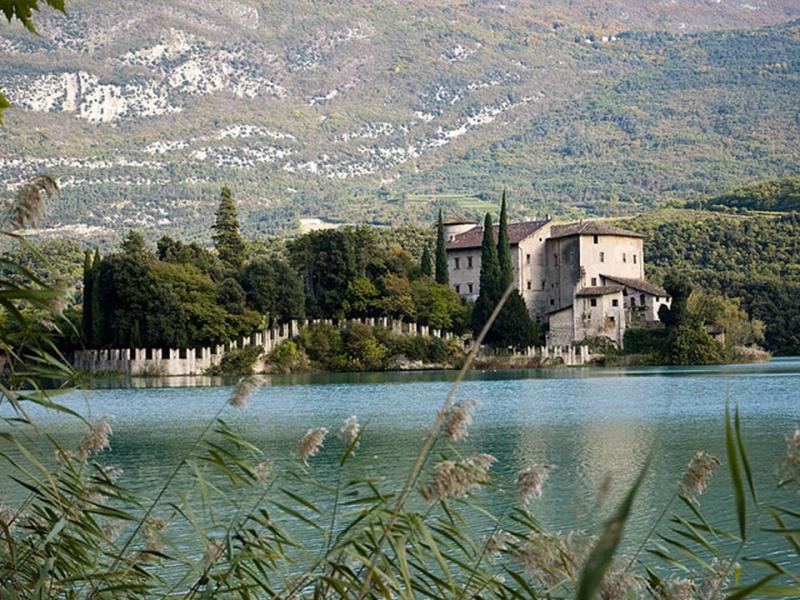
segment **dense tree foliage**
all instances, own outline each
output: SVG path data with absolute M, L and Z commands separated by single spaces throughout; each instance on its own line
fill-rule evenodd
M 345 227 L 340 229 L 315 231 L 288 243 L 290 262 L 303 281 L 306 300 L 306 314 L 313 318 L 367 317 L 384 315 L 415 321 L 435 327 L 460 332 L 464 331 L 469 307 L 449 286 L 438 283 L 424 274 L 417 260 L 397 243 L 392 236 L 363 227 Z
M 765 348 L 780 354 L 796 354 L 800 352 L 800 279 L 800 219 L 795 213 L 779 216 L 734 216 L 691 210 L 672 210 L 648 214 L 623 222 L 624 226 L 644 233 L 648 276 L 655 281 L 661 281 L 669 270 L 679 270 L 697 288 L 741 300 L 741 307 L 753 318 L 765 323 Z
M 672 299 L 671 306 L 661 305 L 658 316 L 665 326 L 664 344 L 661 350 L 664 363 L 678 365 L 697 365 L 718 363 L 724 360 L 721 346 L 707 332 L 703 320 L 689 311 L 689 300 L 692 288 L 688 281 L 682 277 L 672 274 L 665 279 L 664 286 Z
M 139 232 L 129 232 L 118 252 L 102 258 L 89 252 L 83 257 L 85 298 L 83 309 L 83 333 L 89 347 L 196 347 L 223 343 L 267 325 L 292 319 L 385 316 L 415 321 L 441 329 L 463 333 L 468 322 L 470 307 L 454 291 L 421 274 L 419 258 L 404 250 L 396 240 L 407 235 L 422 240 L 417 232 L 396 232 L 386 236 L 366 227 L 311 232 L 292 241 L 284 247 L 289 260 L 284 259 L 283 245 L 270 245 L 274 251 L 259 251 L 235 269 L 231 260 L 222 261 L 219 247 L 215 251 L 162 236 L 152 253 Z
M 272 321 L 281 322 L 291 319 L 305 318 L 305 298 L 302 281 L 295 270 L 283 259 L 270 259 L 259 257 L 254 259 L 243 268 L 240 279 L 248 304 L 258 311 L 268 316 Z
M 800 211 L 800 177 L 793 177 L 767 181 L 740 187 L 732 191 L 703 200 L 691 203 L 692 208 L 707 208 L 713 210 L 763 211 L 786 212 Z
M 335 371 L 364 371 L 392 369 L 404 366 L 404 362 L 411 361 L 448 366 L 458 366 L 463 359 L 463 352 L 459 345 L 436 337 L 399 335 L 378 327 L 374 328 L 358 324 L 354 324 L 342 330 L 328 325 L 315 325 L 304 329 L 299 336 L 298 343 L 299 349 L 307 355 L 313 367 Z M 292 352 L 287 352 L 292 360 L 296 360 Z M 279 347 L 276 354 L 281 355 L 283 350 Z
M 472 313 L 472 328 L 475 335 L 480 333 L 506 290 L 513 281 L 513 271 L 508 232 L 508 222 L 506 200 L 504 193 L 501 208 L 501 212 L 497 243 L 495 244 L 491 214 L 485 215 L 481 259 L 480 287 L 479 296 Z M 525 302 L 519 291 L 515 288 L 510 293 L 487 334 L 485 342 L 493 346 L 523 348 L 535 344 L 540 336 L 537 328 L 531 319 Z

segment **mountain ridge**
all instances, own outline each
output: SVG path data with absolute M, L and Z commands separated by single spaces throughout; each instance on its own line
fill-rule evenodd
M 330 2 L 315 12 L 317 4 L 293 0 L 280 12 L 274 5 L 243 2 L 171 3 L 168 10 L 145 4 L 140 17 L 104 0 L 75 2 L 68 17 L 46 16 L 38 39 L 7 26 L 0 28 L 0 46 L 10 57 L 0 68 L 0 83 L 16 105 L 0 134 L 2 183 L 9 193 L 23 179 L 45 170 L 58 177 L 63 189 L 45 224 L 45 233 L 114 240 L 124 228 L 139 227 L 154 235 L 179 229 L 200 237 L 206 231 L 220 185 L 230 184 L 239 198 L 246 230 L 290 234 L 302 217 L 385 223 L 427 219 L 438 204 L 475 216 L 490 205 L 486 199 L 508 185 L 516 195 L 515 211 L 520 218 L 545 211 L 567 214 L 626 212 L 673 198 L 721 191 L 754 179 L 787 175 L 797 164 L 797 119 L 785 97 L 798 89 L 799 22 L 754 29 L 687 34 L 664 32 L 623 32 L 609 23 L 587 31 L 580 14 L 557 22 L 520 4 L 411 2 L 382 4 Z M 774 20 L 792 4 L 766 3 Z M 634 22 L 646 29 L 647 18 Z M 686 157 L 687 144 L 697 149 Z

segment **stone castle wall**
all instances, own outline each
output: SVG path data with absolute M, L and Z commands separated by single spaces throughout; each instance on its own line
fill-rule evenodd
M 226 352 L 234 349 L 252 346 L 260 346 L 266 356 L 282 342 L 298 335 L 301 329 L 307 325 L 325 324 L 343 329 L 357 323 L 369 326 L 386 328 L 400 335 L 413 335 L 438 337 L 442 339 L 455 341 L 464 347 L 463 340 L 453 334 L 426 326 L 383 317 L 342 320 L 316 320 L 308 321 L 294 320 L 231 342 L 227 344 L 200 348 L 166 349 L 155 348 L 83 350 L 75 352 L 73 362 L 76 369 L 92 373 L 111 372 L 123 373 L 132 376 L 175 376 L 202 375 L 210 368 L 219 364 Z M 562 363 L 569 366 L 587 364 L 591 357 L 587 346 L 565 346 L 531 347 L 512 355 L 519 357 L 542 356 L 545 363 L 556 364 Z M 481 351 L 485 356 L 489 351 Z
M 228 343 L 214 347 L 171 349 L 150 348 L 85 350 L 75 352 L 73 362 L 76 369 L 92 373 L 107 372 L 118 372 L 133 376 L 162 376 L 201 375 L 208 369 L 219 364 L 226 352 L 232 349 L 254 346 L 261 347 L 265 355 L 273 351 L 280 343 L 297 335 L 305 325 L 326 324 L 344 329 L 356 323 L 387 328 L 400 335 L 433 336 L 462 343 L 454 334 L 414 323 L 409 323 L 384 317 L 341 320 L 316 320 L 308 321 L 294 320 Z

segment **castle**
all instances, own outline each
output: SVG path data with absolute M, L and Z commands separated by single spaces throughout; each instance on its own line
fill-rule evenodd
M 642 235 L 599 221 L 585 221 L 574 223 L 557 223 L 546 219 L 509 224 L 508 231 L 516 286 L 524 299 L 532 317 L 537 323 L 548 324 L 547 346 L 569 345 L 591 338 L 607 338 L 621 348 L 626 328 L 633 322 L 657 322 L 659 306 L 670 304 L 670 298 L 664 289 L 645 280 Z M 483 227 L 463 218 L 448 218 L 444 223 L 450 285 L 462 297 L 474 300 L 478 298 Z M 495 225 L 493 234 L 496 242 L 499 228 Z

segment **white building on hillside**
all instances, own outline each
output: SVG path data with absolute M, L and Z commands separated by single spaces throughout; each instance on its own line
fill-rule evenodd
M 657 321 L 659 307 L 670 303 L 667 292 L 644 279 L 643 237 L 639 234 L 597 221 L 559 224 L 546 220 L 509 224 L 508 229 L 516 286 L 523 296 L 531 315 L 537 322 L 549 324 L 547 345 L 567 345 L 590 338 L 605 337 L 621 347 L 626 326 L 633 321 Z M 479 293 L 480 261 L 483 228 L 464 219 L 448 219 L 445 224 L 450 284 L 461 297 L 476 299 Z M 494 237 L 497 241 L 498 227 L 494 227 Z

